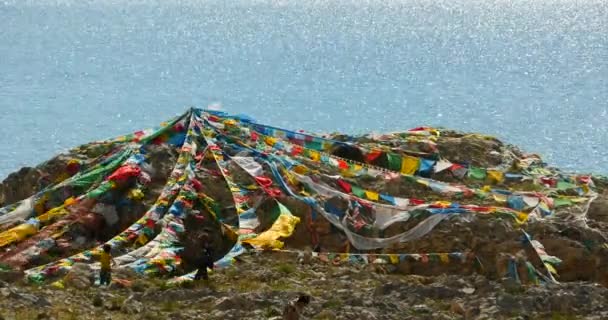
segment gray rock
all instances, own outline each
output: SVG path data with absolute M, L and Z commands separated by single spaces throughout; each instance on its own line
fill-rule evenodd
M 64 278 L 63 281 L 66 286 L 76 288 L 81 290 L 85 290 L 89 288 L 93 285 L 95 277 L 95 273 L 91 266 L 87 264 L 79 263 L 75 263 L 72 267 L 68 273 Z
M 246 299 L 239 295 L 235 295 L 237 296 L 225 297 L 221 298 L 216 301 L 214 308 L 216 309 L 225 311 L 230 309 L 245 310 L 251 305 L 250 301 Z
M 121 311 L 126 313 L 129 314 L 137 314 L 142 312 L 144 308 L 144 305 L 133 296 L 135 295 L 131 295 L 124 301 L 121 307 Z
M 0 288 L 0 296 L 4 298 L 8 298 L 13 294 L 11 290 L 9 288 L 5 287 L 4 288 Z
M 466 311 L 462 303 L 459 302 L 455 300 L 453 300 L 450 305 L 450 312 L 455 313 L 453 314 L 463 315 L 463 317 L 466 313 Z
M 424 304 L 420 304 L 418 305 L 414 305 L 412 308 L 413 311 L 417 313 L 432 313 L 432 309 L 426 305 Z
M 306 252 L 305 250 L 302 256 L 301 263 L 305 265 L 308 265 L 312 263 L 312 252 L 307 250 Z
M 37 308 L 41 308 L 51 306 L 51 304 L 46 298 L 30 294 L 20 294 L 20 299 L 27 301 Z
M 523 291 L 523 289 L 522 285 L 513 279 L 511 278 L 505 278 L 501 281 L 503 286 L 507 292 L 515 293 Z
M 108 299 L 103 302 L 103 305 L 105 309 L 112 311 L 120 310 L 122 306 L 116 299 Z
M 516 313 L 518 312 L 522 309 L 522 305 L 521 301 L 514 296 L 510 294 L 506 293 L 498 295 L 496 300 L 496 304 L 501 310 L 502 311 L 508 314 Z
M 367 320 L 375 320 L 377 319 L 376 315 L 369 310 L 363 309 L 358 314 L 360 318 L 358 319 Z

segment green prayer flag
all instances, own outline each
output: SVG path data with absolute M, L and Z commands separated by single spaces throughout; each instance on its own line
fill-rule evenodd
M 565 190 L 574 188 L 578 187 L 574 184 L 566 181 L 558 181 L 557 185 L 557 189 L 560 190 Z
M 389 169 L 395 171 L 399 171 L 401 170 L 402 160 L 401 156 L 391 153 L 387 153 L 388 160 L 389 164 Z
M 480 168 L 471 166 L 469 169 L 468 173 L 469 177 L 476 179 L 481 180 L 485 179 L 486 175 L 486 169 L 484 168 Z
M 111 162 L 104 165 L 99 165 L 87 171 L 78 174 L 69 179 L 63 183 L 74 187 L 78 187 L 87 188 L 97 181 L 103 178 L 103 176 L 117 169 L 132 153 L 130 149 L 126 149 L 115 155 L 113 157 Z
M 310 141 L 305 141 L 305 148 L 319 151 L 323 151 L 323 146 L 321 141 L 317 140 L 314 140 Z
M 352 192 L 354 195 L 360 198 L 364 198 L 365 196 L 365 191 L 362 189 L 356 186 L 351 186 Z
M 106 181 L 104 181 L 100 186 L 93 190 L 87 193 L 87 198 L 97 198 L 102 195 L 109 191 L 112 187 L 110 183 Z
M 554 207 L 557 208 L 559 207 L 572 205 L 572 201 L 566 198 L 554 198 Z

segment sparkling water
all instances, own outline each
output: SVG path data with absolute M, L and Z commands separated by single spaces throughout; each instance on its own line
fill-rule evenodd
M 469 0 L 349 1 L 96 1 L 0 1 L 0 178 L 24 165 L 34 165 L 69 147 L 150 127 L 193 106 L 203 107 L 218 102 L 226 112 L 249 114 L 261 123 L 316 132 L 343 131 L 350 133 L 402 130 L 421 125 L 441 126 L 493 134 L 530 152 L 541 153 L 552 165 L 583 172 L 608 173 L 608 31 L 608 7 L 605 0 L 473 1 Z

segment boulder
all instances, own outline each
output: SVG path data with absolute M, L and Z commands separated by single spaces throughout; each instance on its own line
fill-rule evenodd
M 95 277 L 95 273 L 89 264 L 77 263 L 72 266 L 72 267 L 66 276 L 64 277 L 63 282 L 65 286 L 73 287 L 81 290 L 85 290 L 91 287 L 94 283 Z

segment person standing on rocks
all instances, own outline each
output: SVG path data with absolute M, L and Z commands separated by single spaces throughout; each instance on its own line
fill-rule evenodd
M 289 303 L 290 304 L 286 305 L 283 311 L 283 320 L 297 320 L 301 319 L 302 314 L 305 307 L 310 303 L 311 297 L 308 295 L 300 295 L 298 299 Z
M 100 286 L 105 284 L 109 286 L 111 281 L 111 266 L 117 264 L 114 260 L 111 255 L 111 247 L 108 243 L 103 246 L 103 250 L 100 256 L 100 262 L 101 266 L 99 278 L 100 278 Z
M 206 232 L 201 236 L 202 248 L 202 256 L 199 263 L 197 272 L 194 279 L 197 280 L 203 279 L 204 280 L 208 280 L 208 274 L 207 269 L 213 269 L 213 251 L 210 243 L 209 236 Z

